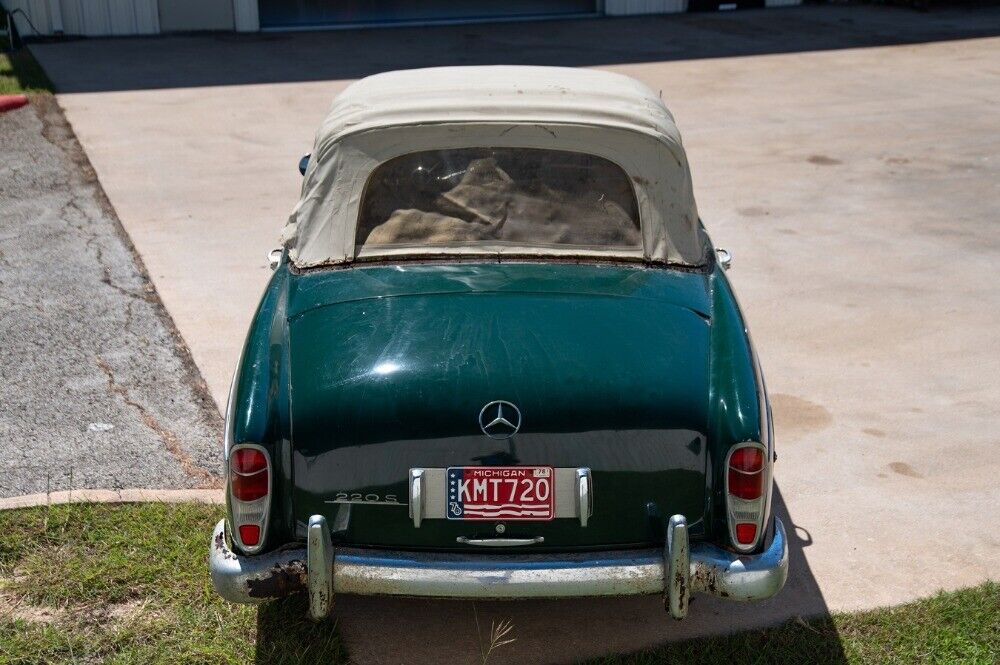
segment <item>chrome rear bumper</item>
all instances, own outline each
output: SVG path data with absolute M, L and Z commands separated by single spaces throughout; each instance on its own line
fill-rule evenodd
M 310 521 L 307 547 L 281 550 L 254 556 L 237 555 L 226 544 L 224 520 L 218 523 L 212 537 L 210 555 L 211 576 L 216 590 L 227 600 L 238 603 L 256 603 L 302 591 L 309 591 L 311 614 L 318 619 L 329 614 L 335 594 L 386 595 L 487 599 L 546 598 L 664 594 L 668 611 L 677 618 L 684 618 L 690 593 L 699 592 L 733 600 L 758 600 L 774 596 L 782 587 L 787 577 L 788 555 L 784 526 L 776 518 L 773 541 L 763 553 L 751 556 L 739 556 L 707 543 L 688 544 L 686 525 L 681 515 L 671 519 L 669 542 L 661 549 L 555 554 L 459 554 L 391 551 L 332 547 L 325 519 L 315 515 Z

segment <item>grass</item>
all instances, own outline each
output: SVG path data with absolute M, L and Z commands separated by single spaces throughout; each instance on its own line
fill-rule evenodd
M 234 606 L 219 599 L 211 588 L 206 569 L 208 533 L 221 515 L 220 507 L 189 504 L 94 505 L 78 504 L 0 512 L 0 664 L 17 665 L 44 663 L 344 663 L 348 659 L 331 622 L 317 626 L 306 620 L 306 600 L 300 596 L 257 608 Z M 1000 584 L 989 582 L 979 586 L 936 596 L 896 608 L 792 622 L 766 630 L 672 644 L 653 651 L 592 661 L 592 665 L 655 665 L 677 663 L 1000 663 Z
M 589 665 L 663 665 L 699 663 L 752 664 L 890 664 L 933 663 L 994 665 L 1000 661 L 1000 583 L 987 582 L 979 586 L 950 593 L 940 593 L 932 597 L 894 608 L 885 608 L 854 614 L 842 614 L 805 621 L 795 620 L 771 629 L 678 643 L 659 649 L 632 655 L 595 660 Z
M 26 48 L 13 51 L 0 51 L 0 94 L 51 94 L 54 90 L 51 82 L 41 67 Z
M 23 665 L 42 663 L 338 663 L 346 660 L 331 624 L 316 626 L 307 620 L 305 600 L 297 597 L 258 609 L 228 604 L 216 595 L 207 576 L 207 547 L 211 528 L 221 516 L 220 507 L 189 504 L 174 505 L 148 504 L 122 506 L 81 504 L 0 512 L 0 663 Z

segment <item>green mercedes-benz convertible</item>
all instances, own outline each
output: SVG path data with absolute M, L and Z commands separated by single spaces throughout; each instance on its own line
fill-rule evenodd
M 728 254 L 714 250 L 696 211 L 688 163 L 673 118 L 654 92 L 624 76 L 588 70 L 524 67 L 456 67 L 385 73 L 354 83 L 336 98 L 306 162 L 301 197 L 289 220 L 233 380 L 224 430 L 228 513 L 212 535 L 209 565 L 216 590 L 232 602 L 252 603 L 306 590 L 313 618 L 328 617 L 337 594 L 380 594 L 484 599 L 662 594 L 671 616 L 682 618 L 695 591 L 737 600 L 766 599 L 780 590 L 787 576 L 787 548 L 782 523 L 771 515 L 773 443 L 765 384 L 727 276 Z

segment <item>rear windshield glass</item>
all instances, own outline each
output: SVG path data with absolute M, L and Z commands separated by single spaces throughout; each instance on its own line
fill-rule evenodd
M 582 153 L 539 149 L 509 148 L 464 148 L 417 152 L 393 159 L 377 167 L 368 180 L 360 210 L 356 239 L 356 250 L 401 247 L 481 247 L 490 246 L 579 248 L 583 250 L 606 249 L 642 249 L 636 199 L 628 176 L 619 166 L 603 158 Z

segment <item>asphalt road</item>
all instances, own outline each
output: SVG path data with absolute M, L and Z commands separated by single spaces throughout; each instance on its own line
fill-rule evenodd
M 42 98 L 27 107 L 0 115 L 0 435 L 0 498 L 84 488 L 210 488 L 219 486 L 221 424 L 219 414 L 132 249 L 83 152 L 54 100 Z

